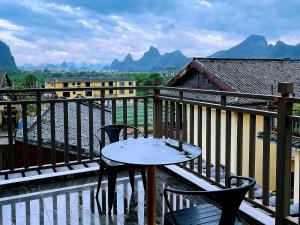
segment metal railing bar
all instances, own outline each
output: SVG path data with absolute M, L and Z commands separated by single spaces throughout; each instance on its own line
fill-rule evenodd
M 138 127 L 138 103 L 136 99 L 134 99 L 133 106 L 133 115 L 134 113 L 133 118 L 133 123 L 134 127 Z M 138 136 L 137 130 L 135 128 L 134 133 L 134 138 L 137 138 Z
M 254 115 L 250 115 L 250 119 L 249 134 L 249 177 L 255 178 L 255 157 L 256 137 L 256 116 Z M 249 191 L 249 197 L 250 199 L 254 199 L 254 187 L 252 187 Z
M 146 98 L 145 97 L 143 101 L 144 103 L 144 131 L 145 137 L 148 137 L 148 99 Z
M 206 108 L 206 177 L 209 178 L 211 177 L 211 108 Z
M 237 116 L 237 141 L 236 139 L 237 147 L 237 153 L 236 157 L 237 163 L 236 173 L 238 176 L 242 176 L 243 160 L 243 115 L 242 113 L 238 113 Z M 238 180 L 238 184 L 240 187 L 241 183 L 240 180 Z
M 116 100 L 112 100 L 112 124 L 116 124 Z
M 125 100 L 123 100 L 123 124 L 127 124 L 127 101 Z M 127 138 L 127 129 L 125 129 L 127 128 L 123 129 L 124 140 L 128 139 Z
M 8 128 L 8 143 L 10 147 L 9 150 L 10 150 L 8 154 L 9 154 L 9 166 L 10 170 L 14 170 L 15 168 L 14 161 L 15 163 L 15 147 L 13 141 L 13 127 L 12 110 L 12 105 L 10 104 L 7 105 Z
M 215 134 L 216 138 L 215 139 L 216 144 L 215 149 L 215 178 L 216 182 L 220 182 L 220 171 L 221 149 L 221 111 L 220 109 L 216 109 L 216 117 Z
M 198 122 L 197 126 L 198 134 L 198 144 L 197 142 L 198 147 L 202 149 L 203 152 L 202 145 L 202 106 L 198 106 Z M 198 158 L 198 163 L 197 161 L 198 165 L 196 166 L 198 166 L 197 170 L 199 174 L 202 174 L 202 154 L 200 154 L 200 156 Z
M 42 128 L 41 105 L 41 94 L 42 93 L 38 92 L 36 94 L 37 102 L 38 100 L 36 107 L 36 116 L 37 134 L 37 162 L 40 167 L 43 163 L 43 157 L 42 140 Z
M 65 163 L 68 163 L 69 161 L 69 131 L 68 124 L 69 126 L 68 121 L 68 102 L 64 102 L 63 108 L 64 114 L 64 159 Z
M 263 138 L 263 201 L 262 201 L 264 205 L 269 206 L 269 189 L 270 183 L 269 185 L 270 173 L 270 118 L 266 117 L 264 117 L 264 121 L 263 130 L 264 133 Z
M 169 136 L 169 102 L 167 101 L 163 102 L 165 103 L 164 106 L 164 134 L 165 138 L 168 138 Z
M 28 154 L 29 154 L 28 149 L 28 136 L 27 119 L 27 104 L 23 104 L 21 105 L 22 115 L 23 137 L 23 153 L 24 167 L 28 169 L 29 163 L 28 159 L 29 161 Z
M 173 102 L 168 103 L 170 104 L 170 127 L 169 132 L 170 132 L 169 136 L 172 138 L 175 138 L 174 134 L 175 122 L 175 103 Z
M 93 102 L 89 102 L 88 105 L 89 111 L 88 115 L 89 113 L 89 158 L 92 159 L 93 159 L 94 141 L 93 123 L 94 122 L 93 119 Z M 77 125 L 78 127 L 78 124 Z
M 81 138 L 81 106 L 79 102 L 77 102 L 76 105 L 76 112 L 77 128 L 77 138 L 76 136 L 77 142 L 77 160 L 80 161 L 82 160 L 82 155 Z
M 55 105 L 56 104 L 52 103 L 50 105 L 50 117 L 51 131 L 51 161 L 52 165 L 55 165 L 56 163 L 56 140 L 55 121 Z
M 190 125 L 189 129 L 190 133 L 189 137 L 191 145 L 192 144 L 194 144 L 194 105 L 189 105 L 190 115 L 189 114 L 190 119 L 189 123 Z M 193 170 L 194 170 L 194 160 L 190 161 L 190 169 Z
M 227 181 L 230 176 L 231 172 L 231 115 L 232 117 L 231 113 L 233 112 L 229 111 L 226 111 L 226 126 L 225 143 L 225 178 Z

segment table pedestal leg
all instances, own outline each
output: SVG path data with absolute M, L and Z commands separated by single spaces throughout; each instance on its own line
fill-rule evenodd
M 146 190 L 147 194 L 147 224 L 150 225 L 155 225 L 156 223 L 156 166 L 148 166 L 147 169 L 147 186 Z

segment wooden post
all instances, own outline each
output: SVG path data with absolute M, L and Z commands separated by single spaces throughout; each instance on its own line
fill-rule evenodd
M 279 99 L 278 110 L 277 133 L 277 155 L 276 178 L 276 225 L 283 224 L 284 222 L 284 218 L 289 215 L 290 201 L 290 192 L 291 182 L 290 178 L 291 160 L 291 152 L 292 130 L 292 121 L 288 120 L 288 115 L 292 114 L 292 103 L 289 102 L 289 94 L 293 92 L 293 83 L 278 83 L 278 92 L 281 93 L 281 97 Z

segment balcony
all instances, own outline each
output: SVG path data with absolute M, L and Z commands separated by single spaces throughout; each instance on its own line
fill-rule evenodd
M 95 132 L 100 126 L 117 123 L 131 124 L 142 129 L 147 137 L 162 137 L 178 139 L 197 145 L 202 148 L 202 155 L 197 159 L 185 164 L 160 167 L 158 178 L 157 212 L 158 218 L 157 224 L 163 224 L 162 216 L 166 209 L 161 193 L 164 186 L 169 186 L 181 189 L 213 189 L 225 187 L 224 180 L 232 174 L 254 177 L 259 184 L 250 191 L 240 209 L 242 219 L 249 224 L 299 224 L 299 149 L 297 145 L 298 138 L 293 135 L 293 123 L 300 122 L 300 117 L 292 114 L 293 104 L 300 104 L 300 100 L 289 96 L 289 90 L 282 90 L 282 96 L 260 96 L 251 94 L 233 93 L 227 92 L 153 86 L 155 87 L 126 87 L 127 89 L 149 89 L 148 95 L 132 97 L 117 97 L 105 95 L 106 90 L 124 90 L 125 87 L 69 88 L 68 91 L 85 91 L 100 90 L 101 96 L 93 98 L 55 99 L 48 98 L 56 89 L 22 89 L 0 90 L 0 95 L 15 96 L 20 100 L 12 101 L 6 100 L 0 102 L 1 106 L 5 112 L 6 129 L 3 134 L 0 156 L 0 220 L 2 224 L 41 224 L 90 224 L 92 220 L 94 224 L 145 224 L 144 193 L 139 175 L 136 176 L 137 193 L 131 193 L 126 174 L 120 174 L 118 181 L 113 214 L 109 215 L 106 209 L 106 181 L 102 186 L 102 193 L 98 203 L 94 197 L 97 179 L 96 173 L 99 168 L 99 146 L 95 137 Z M 201 204 L 201 199 L 192 199 L 173 195 L 173 208 L 183 208 L 195 204 Z M 246 99 L 252 99 L 258 102 L 265 102 L 268 107 L 258 109 L 231 104 Z M 125 138 L 137 138 L 137 133 L 128 130 L 121 135 Z M 21 124 L 18 128 L 15 119 L 20 118 Z M 201 96 L 201 98 L 191 98 L 192 94 Z

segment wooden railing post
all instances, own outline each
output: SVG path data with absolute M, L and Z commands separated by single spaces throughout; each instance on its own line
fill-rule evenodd
M 276 225 L 284 224 L 284 218 L 289 215 L 290 201 L 290 192 L 291 182 L 290 178 L 291 162 L 291 153 L 292 131 L 292 121 L 288 121 L 288 115 L 292 114 L 292 103 L 289 102 L 289 94 L 293 92 L 293 83 L 278 83 L 278 92 L 281 93 L 281 97 L 279 99 L 278 107 L 277 130 L 277 153 L 276 176 Z
M 162 137 L 162 104 L 161 100 L 160 100 L 156 98 L 160 96 L 160 90 L 155 88 L 154 91 L 153 107 L 154 111 L 153 120 L 153 136 L 154 138 L 158 138 Z

